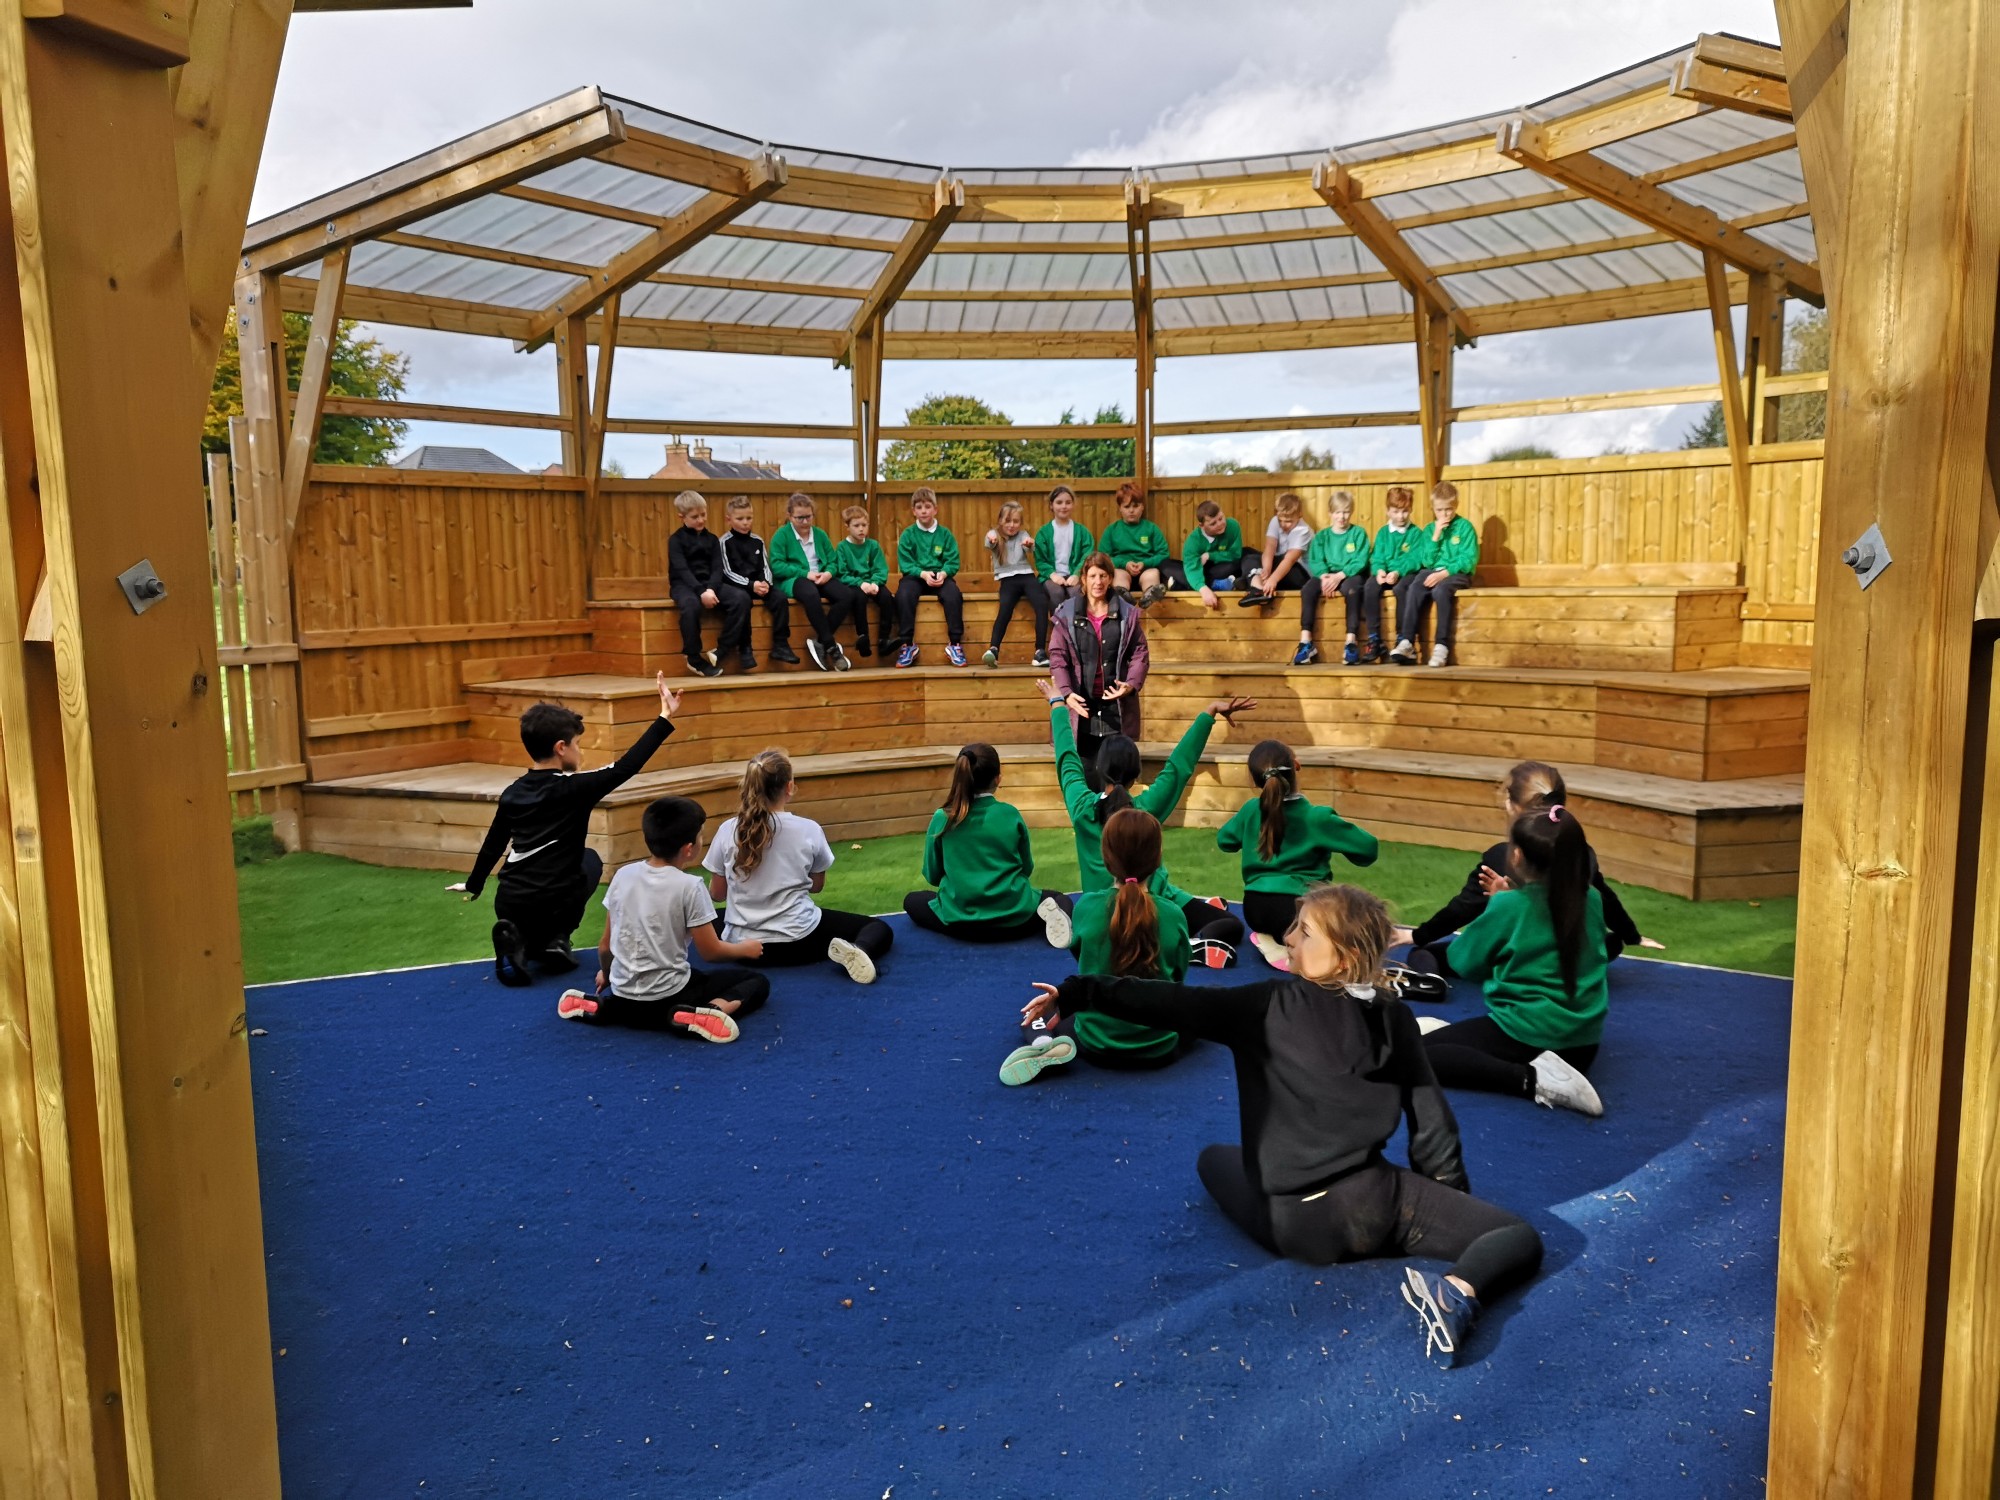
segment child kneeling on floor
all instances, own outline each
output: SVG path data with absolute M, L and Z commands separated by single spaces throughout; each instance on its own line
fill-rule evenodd
M 1290 977 L 1231 987 L 1200 987 L 1080 974 L 1058 986 L 1043 984 L 1023 1011 L 1024 1025 L 1109 1023 L 1166 1028 L 1221 1043 L 1232 1051 L 1238 1084 L 1241 1144 L 1204 1147 L 1195 1165 L 1201 1183 L 1224 1214 L 1268 1252 L 1312 1265 L 1412 1254 L 1453 1262 L 1441 1276 L 1406 1265 L 1401 1294 L 1416 1313 L 1429 1357 L 1443 1367 L 1458 1363 L 1482 1306 L 1534 1276 L 1544 1254 L 1539 1234 L 1517 1214 L 1470 1196 L 1457 1124 L 1432 1072 L 1414 1017 L 1387 989 L 1382 965 L 1391 930 L 1381 900 L 1356 887 L 1319 886 L 1302 897 L 1288 934 Z M 1408 1120 L 1408 1169 L 1386 1160 L 1383 1153 L 1404 1119 Z
M 687 871 L 700 855 L 700 835 L 706 816 L 700 805 L 684 797 L 663 797 L 646 806 L 641 823 L 650 858 L 624 866 L 613 878 L 605 897 L 606 924 L 599 944 L 595 996 L 571 989 L 561 996 L 556 1013 L 563 1019 L 675 1030 L 718 1044 L 737 1039 L 740 1019 L 761 1007 L 771 989 L 765 976 L 740 968 L 695 968 L 688 959 L 689 943 L 704 963 L 757 958 L 763 953 L 760 941 L 726 942 L 717 934 L 717 912 L 702 881 Z

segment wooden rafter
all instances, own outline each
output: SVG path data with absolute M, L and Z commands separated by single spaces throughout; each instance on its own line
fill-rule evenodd
M 1739 553 L 1747 547 L 1750 486 L 1748 446 L 1750 438 L 1744 405 L 1743 385 L 1737 362 L 1726 264 L 1718 251 L 1710 250 L 1704 253 L 1704 266 L 1727 445 L 1731 463 Z
M 624 137 L 623 119 L 615 110 L 602 105 L 523 134 L 511 131 L 489 140 L 501 126 L 423 156 L 403 166 L 249 227 L 243 245 L 243 269 L 280 271 L 318 259 L 332 246 L 364 239 L 514 183 L 526 176 L 596 152 Z
M 1670 80 L 1584 110 L 1538 122 L 1542 154 L 1553 159 L 1589 151 L 1690 119 L 1708 106 L 1675 93 Z M 1499 147 L 1505 157 L 1504 140 Z
M 1763 118 L 1788 122 L 1792 119 L 1789 87 L 1784 78 L 1737 70 L 1689 56 L 1676 65 L 1673 80 L 1675 95 L 1706 105 L 1745 112 Z
M 1478 333 L 1470 317 L 1379 208 L 1354 194 L 1346 166 L 1331 159 L 1315 170 L 1313 181 L 1316 192 L 1411 295 L 1447 319 L 1460 341 L 1471 342 Z
M 1155 373 L 1153 286 L 1150 225 L 1154 215 L 1153 184 L 1142 177 L 1126 184 L 1126 234 L 1129 290 L 1134 313 L 1135 407 L 1134 411 L 1135 479 L 1142 494 L 1149 491 L 1152 474 L 1152 434 Z
M 1502 127 L 1495 142 L 1503 155 L 1705 252 L 1712 249 L 1747 274 L 1780 274 L 1794 293 L 1823 306 L 1824 296 L 1819 270 L 1738 229 L 1708 209 L 1656 187 L 1584 150 L 1550 157 L 1543 128 L 1518 117 Z
M 295 525 L 318 440 L 347 277 L 350 247 L 342 245 L 329 252 L 322 262 L 309 333 L 303 357 L 299 388 L 294 399 L 282 476 L 283 512 L 287 535 Z
M 769 154 L 753 163 L 734 192 L 711 192 L 614 257 L 583 286 L 563 296 L 531 319 L 530 345 L 546 340 L 564 320 L 591 316 L 612 297 L 625 292 L 724 225 L 783 188 L 788 176 L 784 158 Z
M 964 182 L 943 176 L 934 184 L 931 215 L 910 230 L 862 298 L 861 304 L 847 323 L 850 343 L 861 336 L 862 331 L 882 320 L 921 268 L 929 254 L 967 205 Z

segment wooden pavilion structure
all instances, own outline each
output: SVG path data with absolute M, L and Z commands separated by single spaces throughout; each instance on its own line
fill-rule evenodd
M 10 179 L 0 301 L 0 767 L 13 837 L 0 873 L 0 1494 L 269 1496 L 279 1485 L 239 953 L 225 822 L 231 791 L 292 791 L 308 775 L 317 693 L 400 650 L 451 702 L 318 716 L 325 742 L 370 735 L 406 763 L 414 740 L 469 721 L 474 643 L 501 641 L 555 671 L 576 611 L 634 605 L 603 584 L 644 577 L 658 494 L 599 476 L 604 433 L 653 429 L 609 405 L 617 349 L 642 346 L 824 355 L 854 369 L 853 421 L 855 477 L 816 492 L 876 505 L 883 358 L 1116 356 L 1134 361 L 1136 451 L 1149 462 L 1154 360 L 1182 354 L 1410 341 L 1419 382 L 1414 412 L 1316 417 L 1317 425 L 1415 420 L 1429 477 L 1448 471 L 1451 422 L 1537 410 L 1454 407 L 1452 348 L 1487 333 L 1707 307 L 1730 440 L 1722 461 L 1636 459 L 1463 475 L 1524 534 L 1552 495 L 1577 498 L 1577 554 L 1521 556 L 1517 568 L 1755 568 L 1781 513 L 1806 521 L 1808 613 L 1765 622 L 1811 633 L 1812 700 L 1769 1480 L 1777 1497 L 1990 1494 L 2000 1422 L 2000 1315 L 1986 1289 L 2000 1265 L 2000 756 L 1995 753 L 1994 329 L 2000 266 L 2000 9 L 1985 0 L 1779 0 L 1782 50 L 1716 36 L 1518 113 L 1331 151 L 1123 172 L 961 172 L 762 144 L 585 90 L 241 233 L 287 18 L 286 0 L 5 0 L 0 5 L 0 122 Z M 310 466 L 326 395 L 331 331 L 340 315 L 555 344 L 561 378 L 549 414 L 392 406 L 379 414 L 555 428 L 569 475 L 407 487 Z M 1783 297 L 1825 298 L 1835 329 L 1824 459 L 1768 444 Z M 233 279 L 248 413 L 228 522 L 211 533 L 196 473 L 172 459 L 192 445 Z M 1606 555 L 1628 512 L 1603 509 L 1610 476 L 1683 470 L 1684 556 Z M 213 553 L 244 558 L 250 637 L 218 639 L 201 581 Z M 285 765 L 226 771 L 224 723 L 255 692 Z M 452 565 L 413 588 L 364 541 L 418 536 L 433 510 Z M 372 588 L 436 600 L 441 618 L 355 625 L 318 612 L 364 596 Z M 314 313 L 302 383 L 287 389 L 280 307 Z M 1842 554 L 1873 523 L 1895 561 L 1863 590 Z M 468 616 L 486 555 L 523 590 L 488 619 Z M 1686 390 L 1575 398 L 1560 409 L 1706 399 Z M 1305 476 L 1306 488 L 1383 486 L 1376 476 Z M 166 592 L 117 583 L 143 558 Z M 1810 462 L 1781 511 L 1775 474 Z M 1594 705 L 1597 737 L 1636 716 Z M 672 413 L 660 430 L 728 430 Z M 1741 350 L 1727 314 L 1750 306 Z

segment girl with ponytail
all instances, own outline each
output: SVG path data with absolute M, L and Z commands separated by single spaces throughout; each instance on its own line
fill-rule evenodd
M 723 935 L 726 942 L 760 941 L 762 956 L 750 961 L 760 966 L 791 966 L 830 959 L 858 983 L 872 983 L 877 963 L 893 944 L 893 931 L 879 919 L 817 906 L 812 896 L 821 890 L 835 858 L 820 824 L 785 810 L 795 791 L 791 762 L 780 749 L 761 751 L 746 764 L 740 789 L 738 814 L 722 823 L 703 860 L 714 900 L 725 903 Z
M 1256 708 L 1255 701 L 1240 697 L 1216 700 L 1189 726 L 1158 776 L 1140 792 L 1131 790 L 1143 771 L 1138 746 L 1129 735 L 1113 734 L 1100 741 L 1089 763 L 1078 751 L 1071 715 L 1055 680 L 1042 679 L 1036 685 L 1049 704 L 1051 735 L 1066 808 L 1072 821 L 1082 890 L 1087 893 L 1112 884 L 1100 848 L 1108 820 L 1121 809 L 1136 808 L 1162 821 L 1171 816 L 1218 719 L 1233 726 L 1234 714 Z M 1222 897 L 1199 897 L 1173 886 L 1162 868 L 1155 876 L 1151 890 L 1179 906 L 1197 959 L 1208 967 L 1229 967 L 1243 936 L 1243 924 L 1230 913 Z
M 1505 840 L 1489 849 L 1467 877 L 1464 886 L 1442 909 L 1413 929 L 1399 931 L 1397 941 L 1412 943 L 1409 966 L 1417 971 L 1458 977 L 1449 956 L 1451 937 L 1483 912 L 1492 893 L 1510 888 L 1507 865 L 1511 843 Z M 1566 786 L 1560 770 L 1548 764 L 1529 761 L 1516 764 L 1498 789 L 1509 826 L 1524 813 L 1566 803 Z M 1606 957 L 1614 960 L 1629 945 L 1661 950 L 1665 945 L 1641 935 L 1632 917 L 1601 873 L 1594 853 L 1587 850 L 1593 888 L 1597 891 L 1604 911 Z
M 1080 1034 L 1115 1022 L 1219 1042 L 1231 1050 L 1238 1082 L 1241 1143 L 1203 1148 L 1196 1165 L 1201 1182 L 1222 1212 L 1267 1251 L 1312 1265 L 1412 1253 L 1454 1262 L 1443 1276 L 1406 1266 L 1401 1290 L 1435 1363 L 1456 1364 L 1482 1306 L 1535 1275 L 1543 1252 L 1538 1234 L 1517 1215 L 1469 1195 L 1457 1125 L 1429 1061 L 1416 1018 L 1382 981 L 1391 923 L 1380 899 L 1355 887 L 1320 885 L 1303 895 L 1287 933 L 1290 974 L 1234 987 L 1199 986 L 1081 973 L 1058 987 L 1041 983 L 1022 1015 L 1026 1025 Z M 1384 1152 L 1404 1120 L 1408 1121 L 1408 1169 L 1385 1160 Z
M 1359 867 L 1374 863 L 1380 848 L 1375 836 L 1340 817 L 1334 810 L 1307 802 L 1298 789 L 1298 763 L 1292 749 L 1279 740 L 1261 740 L 1250 752 L 1247 768 L 1259 794 L 1217 831 L 1216 842 L 1221 851 L 1241 853 L 1245 888 L 1243 913 L 1258 950 L 1274 968 L 1284 969 L 1288 960 L 1281 936 L 1291 928 L 1298 900 L 1313 884 L 1325 881 L 1336 853 Z
M 1451 947 L 1452 965 L 1465 978 L 1483 981 L 1487 1015 L 1436 1030 L 1425 1039 L 1437 1077 L 1443 1085 L 1500 1093 L 1597 1117 L 1603 1104 L 1588 1077 L 1599 1048 L 1607 1006 L 1603 903 L 1591 880 L 1593 864 L 1582 826 L 1561 804 L 1524 811 L 1513 824 L 1507 861 L 1508 887 L 1492 894 L 1483 913 L 1466 927 Z
M 969 942 L 1007 942 L 1041 932 L 1052 947 L 1067 947 L 1071 936 L 1069 897 L 1032 885 L 1033 857 L 1028 831 L 1017 809 L 995 796 L 1001 777 L 1001 761 L 992 745 L 981 742 L 963 746 L 955 759 L 945 804 L 932 817 L 924 840 L 923 877 L 938 889 L 910 892 L 902 908 L 916 926 Z
M 1079 972 L 1180 981 L 1187 973 L 1191 956 L 1186 924 L 1178 906 L 1151 888 L 1161 866 L 1161 829 L 1157 818 L 1134 807 L 1113 813 L 1103 826 L 1102 855 L 1112 880 L 1111 886 L 1086 892 L 1075 904 L 1070 950 L 1076 955 Z M 1101 1066 L 1125 1069 L 1166 1067 L 1188 1049 L 1176 1032 L 1092 1014 L 1062 1033 L 1027 1028 L 1025 1043 L 1008 1056 L 999 1075 L 1008 1086 L 1028 1083 L 1047 1067 L 1072 1061 L 1078 1055 Z

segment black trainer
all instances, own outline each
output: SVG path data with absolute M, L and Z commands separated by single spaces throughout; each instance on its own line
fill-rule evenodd
M 551 939 L 540 953 L 533 955 L 534 961 L 547 971 L 553 973 L 565 973 L 575 970 L 578 964 L 569 944 L 567 936 L 558 936 Z
M 497 981 L 511 987 L 523 987 L 531 984 L 533 979 L 523 938 L 517 926 L 509 920 L 501 919 L 494 923 L 491 936 L 495 955 L 495 970 Z
M 739 654 L 738 661 L 739 669 L 745 672 L 755 671 L 758 664 L 754 651 L 746 647 Z
M 788 664 L 799 664 L 800 658 L 790 647 L 787 642 L 774 642 L 767 654 L 770 661 Z
M 1451 1000 L 1451 989 L 1448 981 L 1439 973 L 1425 971 L 1404 965 L 1388 964 L 1384 968 L 1389 987 L 1406 1003 L 1441 1003 Z
M 722 669 L 705 655 L 688 657 L 686 660 L 689 671 L 694 674 L 706 678 L 714 678 L 722 675 Z

